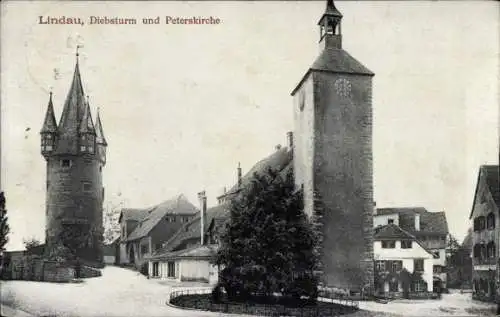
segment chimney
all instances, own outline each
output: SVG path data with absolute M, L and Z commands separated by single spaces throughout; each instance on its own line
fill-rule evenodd
M 287 144 L 290 151 L 294 150 L 293 149 L 294 144 L 293 141 L 293 133 L 294 132 L 291 131 L 287 132 Z
M 420 215 L 419 213 L 415 213 L 414 220 L 415 218 L 415 231 L 420 231 Z
M 279 144 L 275 146 L 275 150 L 278 151 L 280 150 L 282 146 L 280 145 L 282 144 Z
M 205 240 L 204 242 L 206 216 L 207 204 L 206 192 L 204 191 L 203 191 L 198 193 L 198 198 L 200 202 L 200 208 L 201 212 L 200 219 L 200 244 L 204 246 Z
M 242 180 L 242 171 L 240 163 L 238 163 L 237 174 L 237 178 L 238 188 L 242 187 L 241 186 Z
M 223 189 L 223 194 L 226 194 L 227 192 L 226 186 L 224 186 Z

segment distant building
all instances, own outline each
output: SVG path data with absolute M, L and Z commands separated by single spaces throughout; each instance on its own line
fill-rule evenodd
M 391 224 L 396 225 L 415 238 L 418 243 L 413 245 L 418 245 L 423 247 L 433 255 L 433 264 L 432 268 L 433 274 L 433 288 L 438 289 L 447 288 L 446 282 L 447 278 L 446 269 L 447 264 L 446 259 L 447 238 L 449 234 L 448 226 L 445 212 L 430 212 L 422 207 L 404 207 L 402 208 L 380 208 L 376 209 L 373 217 L 373 224 L 375 228 Z
M 499 219 L 500 203 L 500 186 L 499 165 L 484 165 L 479 168 L 478 176 L 470 218 L 473 224 L 472 243 L 472 258 L 473 270 L 472 274 L 473 282 L 473 298 L 486 301 L 494 301 L 499 279 L 499 253 L 500 223 Z
M 409 292 L 419 293 L 421 292 L 433 292 L 433 276 L 434 252 L 426 248 L 415 236 L 404 230 L 397 225 L 393 223 L 376 227 L 374 238 L 375 280 L 375 288 L 376 293 L 394 297 L 399 297 L 403 296 L 405 285 L 403 280 L 399 277 L 404 268 L 408 273 L 418 273 L 421 278 L 410 281 L 407 287 Z
M 181 227 L 164 245 L 160 250 L 156 250 L 148 259 L 149 263 L 149 276 L 153 278 L 174 279 L 180 281 L 190 281 L 194 280 L 215 283 L 218 279 L 218 268 L 209 263 L 214 257 L 218 248 L 221 235 L 225 227 L 225 223 L 230 220 L 229 207 L 229 200 L 240 192 L 244 187 L 249 185 L 254 173 L 263 174 L 270 168 L 278 172 L 283 176 L 292 168 L 292 152 L 290 147 L 277 147 L 275 152 L 257 163 L 243 176 L 239 165 L 237 171 L 237 184 L 224 194 L 218 197 L 219 204 L 210 208 L 206 208 L 206 197 L 204 192 L 199 194 L 201 214 L 196 216 L 193 220 Z
M 103 212 L 104 188 L 102 182 L 103 167 L 106 163 L 106 149 L 108 145 L 104 136 L 100 117 L 98 112 L 94 122 L 88 98 L 84 94 L 77 54 L 77 59 L 70 89 L 65 101 L 59 124 L 57 125 L 53 107 L 53 97 L 51 91 L 43 126 L 40 132 L 41 136 L 41 153 L 45 159 L 47 167 L 46 194 L 46 244 L 48 252 L 58 245 L 63 244 L 72 249 L 81 259 L 98 264 L 102 264 Z
M 187 199 L 184 195 L 180 195 L 148 209 L 123 209 L 120 215 L 119 220 L 121 228 L 120 245 L 120 264 L 133 265 L 139 268 L 145 263 L 144 257 L 151 254 L 156 250 L 160 249 L 165 242 L 173 236 L 184 224 L 188 223 L 199 214 L 199 210 L 191 203 Z
M 119 254 L 119 243 L 118 239 L 115 239 L 114 241 L 110 243 L 103 246 L 103 256 L 104 264 L 111 265 L 113 265 L 117 263 L 117 258 Z

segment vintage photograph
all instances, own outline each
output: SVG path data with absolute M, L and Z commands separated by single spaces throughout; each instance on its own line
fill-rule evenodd
M 331 316 L 370 317 L 437 316 L 494 316 L 500 313 L 500 104 L 499 73 L 500 3 L 491 1 L 50 1 L 7 1 L 1 3 L 0 316 L 74 317 L 125 316 Z

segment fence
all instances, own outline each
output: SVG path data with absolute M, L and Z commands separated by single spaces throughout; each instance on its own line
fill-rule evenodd
M 267 316 L 284 316 L 307 317 L 336 317 L 357 310 L 359 306 L 358 302 L 348 298 L 331 298 L 323 297 L 319 298 L 317 305 L 311 306 L 303 306 L 291 307 L 280 304 L 265 304 L 243 303 L 232 302 L 216 303 L 212 303 L 211 297 L 206 295 L 211 293 L 212 289 L 184 289 L 172 291 L 169 295 L 168 302 L 185 308 L 196 309 L 227 313 L 252 315 Z M 323 296 L 332 295 L 324 292 Z M 326 305 L 323 303 L 330 303 L 335 305 Z M 184 297 L 189 295 L 189 299 Z

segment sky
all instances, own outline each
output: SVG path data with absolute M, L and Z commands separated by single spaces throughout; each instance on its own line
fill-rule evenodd
M 149 207 L 182 193 L 197 206 L 197 192 L 206 189 L 209 206 L 216 204 L 216 196 L 235 183 L 238 161 L 245 173 L 258 161 L 273 152 L 277 144 L 286 145 L 286 132 L 293 130 L 292 91 L 319 53 L 319 31 L 316 24 L 325 9 L 325 1 L 285 2 L 118 2 L 94 2 L 2 1 L 1 34 L 1 189 L 6 193 L 11 235 L 7 249 L 21 249 L 26 238 L 44 239 L 45 213 L 45 162 L 40 153 L 40 131 L 48 102 L 49 90 L 53 91 L 56 116 L 58 121 L 74 70 L 76 45 L 80 43 L 80 68 L 85 92 L 89 95 L 93 116 L 99 106 L 105 135 L 108 142 L 108 160 L 103 172 L 106 191 L 105 206 Z M 424 206 L 430 211 L 446 211 L 450 233 L 462 240 L 466 230 L 480 164 L 498 164 L 499 98 L 498 80 L 499 62 L 499 34 L 498 3 L 491 1 L 388 1 L 337 1 L 336 6 L 342 13 L 343 48 L 375 73 L 373 93 L 374 130 L 374 197 L 378 207 Z M 136 18 L 137 25 L 38 25 L 38 17 L 81 17 L 86 23 L 90 16 Z M 172 25 L 163 23 L 166 17 L 214 16 L 222 21 L 216 25 Z M 157 25 L 142 25 L 141 18 L 159 16 L 162 23 Z

